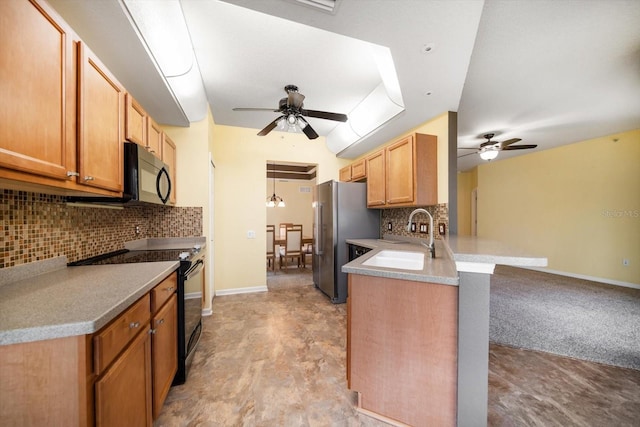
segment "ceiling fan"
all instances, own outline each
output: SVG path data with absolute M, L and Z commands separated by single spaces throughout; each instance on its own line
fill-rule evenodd
M 458 158 L 478 153 L 483 160 L 487 160 L 489 161 L 495 159 L 500 151 L 508 151 L 515 150 L 532 149 L 537 147 L 537 145 L 528 144 L 522 145 L 511 145 L 522 140 L 519 138 L 514 138 L 502 142 L 490 140 L 496 135 L 492 133 L 489 133 L 482 136 L 488 141 L 482 143 L 479 148 L 458 147 L 458 149 L 462 149 L 475 150 L 475 153 L 471 153 L 458 156 Z
M 282 114 L 274 120 L 258 133 L 259 136 L 265 136 L 275 128 L 278 124 L 282 122 L 292 128 L 298 125 L 309 139 L 315 139 L 319 136 L 303 116 L 343 122 L 346 122 L 348 118 L 345 114 L 334 113 L 321 111 L 304 109 L 303 104 L 305 96 L 298 91 L 298 87 L 294 85 L 288 85 L 284 87 L 287 97 L 280 99 L 278 109 L 264 108 L 233 108 L 233 111 L 266 111 L 279 112 Z

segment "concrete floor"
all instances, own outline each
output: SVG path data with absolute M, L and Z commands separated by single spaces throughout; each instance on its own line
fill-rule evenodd
M 384 426 L 388 425 L 355 411 L 356 393 L 347 389 L 345 374 L 346 322 L 346 304 L 334 305 L 313 286 L 310 271 L 286 270 L 268 274 L 269 292 L 223 296 L 214 298 L 213 315 L 203 319 L 203 334 L 186 384 L 172 388 L 155 426 Z M 537 352 L 490 345 L 489 403 L 489 425 L 502 426 L 636 426 L 640 417 L 640 371 L 613 367 Z

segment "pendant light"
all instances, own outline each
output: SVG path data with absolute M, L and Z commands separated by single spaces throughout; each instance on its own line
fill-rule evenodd
M 273 178 L 273 195 L 269 197 L 267 197 L 266 202 L 266 206 L 269 207 L 285 207 L 285 203 L 282 197 L 276 195 L 275 190 L 275 164 L 272 168 Z

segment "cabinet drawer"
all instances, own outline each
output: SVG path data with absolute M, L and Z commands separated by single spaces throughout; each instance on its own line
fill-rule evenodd
M 164 304 L 177 290 L 177 274 L 178 273 L 174 272 L 155 287 L 150 291 L 151 297 L 151 312 L 156 313 Z
M 150 301 L 149 294 L 147 294 L 131 306 L 111 323 L 94 336 L 94 341 L 95 367 L 97 375 L 101 374 L 136 335 L 142 330 L 148 330 L 148 324 L 150 317 Z

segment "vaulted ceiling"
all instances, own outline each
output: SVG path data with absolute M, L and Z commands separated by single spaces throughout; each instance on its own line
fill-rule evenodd
M 295 84 L 305 96 L 305 108 L 350 114 L 381 83 L 380 64 L 375 62 L 361 43 L 389 49 L 402 97 L 402 111 L 337 154 L 352 159 L 447 111 L 458 111 L 458 147 L 478 147 L 484 133 L 496 133 L 495 141 L 521 137 L 523 144 L 536 144 L 536 149 L 499 153 L 502 159 L 640 127 L 640 2 L 636 0 L 485 0 L 434 1 L 416 0 L 339 0 L 332 14 L 292 0 L 169 0 L 178 2 L 188 29 L 208 104 L 217 124 L 255 128 L 256 132 L 278 116 L 276 112 L 236 112 L 233 107 L 276 107 L 286 84 Z M 122 1 L 49 0 L 137 99 L 161 123 L 187 126 L 193 110 L 183 103 L 147 48 Z M 337 122 L 310 118 L 309 122 L 322 137 L 331 134 Z M 481 162 L 475 153 L 458 159 L 458 170 L 466 170 Z M 458 150 L 459 157 L 470 150 Z

